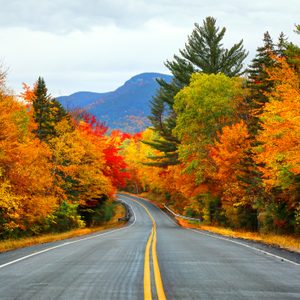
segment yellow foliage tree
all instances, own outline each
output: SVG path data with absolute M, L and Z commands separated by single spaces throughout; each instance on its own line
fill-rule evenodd
M 299 77 L 283 58 L 276 58 L 278 64 L 273 68 L 267 70 L 271 80 L 275 80 L 275 87 L 273 91 L 267 94 L 269 101 L 265 106 L 260 118 L 262 129 L 256 139 L 262 144 L 256 148 L 256 155 L 255 159 L 256 163 L 260 165 L 260 169 L 263 174 L 263 179 L 267 192 L 274 188 L 279 187 L 287 192 L 285 200 L 294 206 L 297 196 L 297 189 L 299 185 L 297 178 L 300 174 L 300 100 Z
M 70 125 L 68 120 L 65 119 L 58 123 L 55 128 L 59 135 L 49 141 L 53 154 L 53 159 L 58 186 L 60 186 L 62 195 L 66 193 L 67 198 L 80 204 L 85 205 L 89 199 L 98 198 L 102 195 L 112 196 L 114 189 L 109 178 L 104 176 L 105 162 L 103 152 L 105 145 L 104 141 L 89 134 L 83 129 L 86 124 L 82 124 L 75 129 Z
M 52 173 L 51 152 L 47 145 L 41 142 L 33 136 L 29 128 L 33 126 L 25 108 L 10 96 L 1 93 L 0 98 L 0 181 L 0 189 L 2 197 L 0 207 L 2 208 L 1 221 L 3 233 L 4 232 L 18 228 L 22 230 L 28 229 L 33 223 L 38 222 L 44 218 L 56 208 L 58 201 L 55 192 Z

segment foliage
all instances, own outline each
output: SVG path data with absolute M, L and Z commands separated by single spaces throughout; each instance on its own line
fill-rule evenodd
M 5 95 L 0 95 L 0 180 L 1 202 L 0 208 L 1 230 L 2 235 L 7 235 L 14 234 L 14 232 L 28 230 L 34 223 L 38 222 L 44 218 L 56 208 L 58 200 L 55 193 L 54 181 L 52 175 L 51 152 L 47 145 L 39 141 L 31 132 L 30 128 L 34 127 L 31 120 L 26 115 L 26 111 L 24 107 L 16 102 L 11 96 Z
M 63 231 L 78 227 L 98 225 L 109 220 L 114 215 L 114 205 L 111 201 L 117 188 L 125 188 L 134 193 L 148 192 L 165 197 L 165 202 L 177 212 L 202 219 L 204 223 L 226 225 L 230 227 L 281 233 L 300 233 L 300 105 L 299 47 L 287 41 L 282 33 L 276 46 L 267 32 L 264 37 L 264 45 L 260 47 L 249 69 L 247 83 L 241 78 L 242 64 L 246 54 L 241 42 L 236 44 L 230 49 L 225 49 L 221 43 L 226 30 L 217 28 L 215 18 L 206 18 L 201 27 L 197 24 L 184 49 L 173 60 L 165 63 L 175 77 L 170 84 L 160 80 L 160 89 L 152 104 L 152 127 L 141 133 L 132 135 L 116 131 L 108 133 L 108 128 L 94 117 L 84 112 L 69 114 L 48 94 L 44 80 L 40 77 L 33 89 L 24 84 L 23 101 L 19 101 L 6 90 L 5 83 L 5 73 L 0 72 L 0 239 L 37 234 L 45 231 Z M 299 25 L 295 30 L 299 34 Z
M 278 65 L 275 67 L 267 70 L 270 77 L 275 83 L 275 88 L 268 94 L 269 102 L 265 105 L 263 113 L 259 116 L 262 124 L 262 130 L 258 133 L 257 140 L 262 144 L 256 148 L 256 163 L 260 165 L 260 169 L 263 174 L 263 180 L 266 191 L 270 192 L 273 189 L 277 189 L 277 193 L 281 194 L 280 198 L 291 206 L 295 205 L 299 195 L 300 157 L 299 153 L 300 149 L 300 120 L 299 116 L 300 106 L 300 101 L 299 78 L 295 72 L 288 64 L 284 58 L 276 58 Z
M 222 128 L 222 132 L 218 134 L 218 137 L 210 151 L 210 155 L 215 164 L 215 170 L 213 176 L 214 180 L 218 183 L 219 190 L 221 195 L 223 206 L 237 206 L 249 204 L 248 200 L 245 193 L 244 188 L 239 179 L 243 174 L 243 168 L 242 163 L 243 159 L 251 145 L 250 144 L 249 134 L 244 120 L 230 126 L 226 126 Z
M 181 57 L 175 56 L 174 61 L 167 63 L 174 76 L 174 81 L 169 84 L 160 81 L 161 88 L 152 104 L 152 123 L 154 127 L 154 133 L 143 140 L 142 145 L 139 140 L 126 142 L 123 146 L 123 153 L 133 176 L 130 178 L 143 187 L 135 189 L 166 195 L 165 200 L 176 212 L 202 218 L 206 223 L 225 224 L 235 228 L 279 232 L 299 232 L 300 167 L 299 162 L 299 127 L 299 47 L 288 42 L 282 32 L 276 45 L 267 32 L 264 37 L 264 45 L 258 48 L 257 55 L 248 70 L 247 85 L 242 78 L 235 77 L 229 78 L 230 73 L 207 74 L 213 69 L 204 69 L 199 75 L 196 63 L 188 60 L 192 55 L 192 51 L 204 41 L 200 36 L 209 26 L 204 23 L 203 29 L 199 25 L 190 38 L 185 50 L 180 51 Z M 217 31 L 210 30 L 205 38 L 213 36 Z M 148 147 L 154 148 L 149 162 Z M 194 52 L 196 58 L 201 61 L 202 57 Z M 136 163 L 143 160 L 144 164 Z
M 221 72 L 229 77 L 233 77 L 242 74 L 243 62 L 247 55 L 246 51 L 243 49 L 242 40 L 234 45 L 229 49 L 224 48 L 222 44 L 226 29 L 224 26 L 221 30 L 216 26 L 216 20 L 212 17 L 207 17 L 201 26 L 195 22 L 195 28 L 189 37 L 184 49 L 180 51 L 180 55 L 174 55 L 174 60 L 164 63 L 173 75 L 172 83 L 168 83 L 162 79 L 158 81 L 160 88 L 157 93 L 152 102 L 151 115 L 149 118 L 155 130 L 161 138 L 155 140 L 150 144 L 153 148 L 163 152 L 165 154 L 154 158 L 153 165 L 164 167 L 170 165 L 175 165 L 179 163 L 176 150 L 180 142 L 173 133 L 173 129 L 176 127 L 177 119 L 174 109 L 174 100 L 177 93 L 184 87 L 190 83 L 191 75 L 195 73 L 217 74 Z
M 56 210 L 46 218 L 44 228 L 45 231 L 56 232 L 62 232 L 70 230 L 76 228 L 81 228 L 85 226 L 84 220 L 83 222 L 78 214 L 77 207 L 79 206 L 76 204 L 74 204 L 63 201 L 60 205 L 58 209 Z
M 41 140 L 46 141 L 58 134 L 55 131 L 55 125 L 64 118 L 68 116 L 66 112 L 59 102 L 52 98 L 51 95 L 48 95 L 46 85 L 43 78 L 39 77 L 31 94 L 26 85 L 25 86 L 25 93 L 24 93 L 26 100 L 31 96 L 33 97 L 31 99 L 32 103 L 34 112 L 33 113 L 34 119 L 37 125 L 36 132 L 37 135 Z
M 193 74 L 190 85 L 181 90 L 175 98 L 174 109 L 177 115 L 177 124 L 174 129 L 174 133 L 181 142 L 178 150 L 180 161 L 187 163 L 187 171 L 196 171 L 198 180 L 201 182 L 207 177 L 206 173 L 210 172 L 209 168 L 208 155 L 209 147 L 217 136 L 217 132 L 224 126 L 232 123 L 236 118 L 236 111 L 240 102 L 243 98 L 242 81 L 238 78 L 230 78 L 222 74 Z
M 62 231 L 85 225 L 76 207 L 80 206 L 97 214 L 99 219 L 106 220 L 113 214 L 109 205 L 99 209 L 106 200 L 112 198 L 117 187 L 123 185 L 128 175 L 124 170 L 126 165 L 123 159 L 119 154 L 120 137 L 113 135 L 109 137 L 105 135 L 107 128 L 93 117 L 85 115 L 75 121 L 61 107 L 58 103 L 47 94 L 47 89 L 43 79 L 39 78 L 35 88 L 31 89 L 28 85 L 24 85 L 25 90 L 22 95 L 25 105 L 6 93 L 4 87 L 0 94 L 0 239 L 12 236 L 37 234 L 46 231 Z

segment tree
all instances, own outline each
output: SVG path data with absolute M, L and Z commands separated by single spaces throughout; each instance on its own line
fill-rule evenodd
M 266 98 L 265 92 L 269 92 L 273 86 L 271 81 L 268 80 L 268 75 L 265 69 L 269 67 L 273 66 L 274 62 L 270 55 L 275 53 L 275 46 L 271 37 L 268 31 L 264 33 L 263 46 L 257 48 L 257 53 L 251 64 L 247 70 L 248 76 L 248 80 L 247 84 L 251 92 L 249 97 L 252 104 L 251 107 L 256 109 L 268 101 L 267 96 Z
M 153 190 L 158 190 L 161 186 L 161 177 L 159 173 L 161 171 L 160 169 L 151 167 L 144 163 L 151 157 L 159 155 L 160 153 L 145 143 L 142 143 L 141 140 L 145 141 L 152 140 L 156 138 L 157 134 L 148 128 L 143 132 L 139 135 L 129 136 L 124 140 L 121 146 L 121 155 L 123 156 L 127 166 L 126 171 L 130 174 L 130 178 L 127 181 L 127 189 L 136 193 L 143 191 Z
M 174 108 L 177 115 L 177 123 L 173 133 L 181 142 L 178 148 L 179 160 L 187 165 L 187 170 L 192 171 L 197 173 L 197 177 L 200 182 L 204 181 L 207 177 L 210 171 L 208 160 L 208 146 L 213 144 L 219 130 L 224 126 L 234 123 L 238 118 L 237 109 L 239 105 L 244 99 L 244 92 L 241 78 L 230 78 L 222 74 L 193 74 L 190 85 L 181 90 L 175 97 Z
M 207 17 L 203 22 L 202 26 L 196 23 L 195 28 L 189 37 L 184 49 L 180 51 L 180 55 L 174 55 L 174 59 L 165 63 L 166 66 L 174 76 L 172 82 L 168 83 L 161 79 L 158 80 L 160 87 L 156 95 L 151 102 L 151 115 L 149 118 L 154 128 L 159 134 L 162 139 L 158 139 L 148 144 L 165 154 L 154 159 L 153 165 L 162 166 L 173 165 L 178 163 L 178 156 L 176 152 L 179 141 L 172 133 L 176 125 L 176 114 L 173 109 L 174 97 L 181 89 L 189 84 L 191 75 L 196 72 L 211 74 L 216 74 L 221 72 L 230 77 L 242 74 L 243 62 L 247 55 L 246 51 L 243 49 L 242 40 L 234 45 L 229 49 L 223 48 L 222 41 L 226 31 L 225 27 L 220 30 L 216 25 L 216 20 L 211 17 Z
M 64 118 L 67 117 L 67 113 L 59 102 L 51 97 L 48 93 L 47 88 L 45 82 L 43 78 L 39 77 L 35 85 L 32 96 L 33 96 L 32 100 L 34 112 L 33 116 L 37 125 L 36 133 L 41 140 L 46 141 L 52 137 L 56 135 L 55 128 L 55 124 L 59 122 Z M 26 95 L 30 94 L 27 89 L 25 92 Z
M 218 133 L 218 137 L 214 144 L 210 150 L 210 154 L 216 166 L 216 169 L 213 176 L 221 193 L 222 202 L 231 204 L 228 205 L 237 204 L 243 204 L 247 203 L 244 193 L 243 187 L 239 183 L 239 178 L 242 174 L 243 170 L 241 163 L 247 149 L 250 148 L 250 142 L 249 135 L 246 124 L 242 120 L 240 122 L 232 125 L 223 127 L 221 132 Z
M 219 132 L 214 144 L 210 149 L 210 156 L 215 165 L 215 168 L 212 173 L 212 177 L 220 198 L 222 206 L 226 213 L 227 221 L 231 226 L 240 227 L 245 227 L 249 229 L 257 229 L 257 214 L 254 208 L 256 203 L 254 198 L 250 195 L 254 193 L 248 190 L 243 179 L 249 175 L 248 172 L 253 172 L 253 165 L 249 166 L 245 169 L 245 162 L 248 158 L 251 147 L 251 141 L 247 126 L 243 120 L 242 120 L 237 123 L 230 126 L 223 127 L 221 132 Z
M 249 106 L 249 110 L 256 110 L 256 115 L 259 115 L 262 111 L 264 106 L 269 100 L 267 94 L 270 93 L 274 86 L 274 82 L 270 78 L 267 69 L 275 66 L 277 64 L 275 57 L 290 57 L 290 62 L 292 63 L 297 47 L 291 43 L 288 43 L 287 39 L 283 33 L 280 33 L 277 44 L 274 43 L 268 31 L 264 35 L 263 42 L 263 46 L 257 48 L 257 53 L 247 70 L 248 75 L 247 82 L 247 86 L 250 90 L 250 94 L 248 98 Z M 248 125 L 251 134 L 255 135 L 260 127 L 259 119 L 250 111 L 247 117 L 249 117 Z M 299 48 L 297 53 L 300 53 Z
M 272 187 L 279 186 L 283 188 L 292 188 L 293 184 L 297 184 L 297 180 L 295 183 L 295 176 L 300 176 L 300 160 L 299 158 L 300 146 L 299 142 L 300 138 L 300 125 L 299 121 L 300 103 L 299 78 L 293 69 L 288 64 L 284 58 L 276 58 L 279 65 L 273 68 L 267 70 L 270 77 L 275 83 L 275 88 L 268 94 L 269 100 L 265 107 L 263 112 L 259 117 L 262 123 L 262 129 L 256 139 L 263 144 L 257 147 L 257 153 L 256 160 L 259 164 L 263 163 L 262 171 L 265 184 L 268 190 Z
M 12 96 L 1 94 L 0 97 L 0 199 L 0 228 L 1 234 L 8 236 L 16 232 L 25 230 L 35 232 L 38 228 L 40 223 L 57 207 L 58 201 L 52 173 L 51 152 L 48 146 L 35 137 L 31 130 L 35 125 L 28 114 L 26 108 L 16 101 Z
M 291 42 L 289 43 L 287 43 L 286 46 L 285 55 L 287 58 L 288 63 L 293 67 L 296 73 L 300 76 L 300 47 Z M 300 35 L 300 25 L 295 25 L 295 29 L 294 32 L 299 35 Z
M 269 100 L 265 105 L 263 111 L 259 116 L 261 124 L 261 129 L 258 133 L 257 138 L 259 144 L 255 149 L 256 154 L 254 159 L 259 168 L 262 173 L 262 178 L 265 190 L 268 196 L 268 200 L 263 205 L 263 210 L 268 212 L 268 218 L 263 219 L 272 220 L 272 227 L 267 229 L 280 229 L 291 230 L 291 228 L 296 228 L 297 218 L 297 209 L 299 212 L 300 184 L 300 121 L 299 117 L 300 107 L 299 77 L 292 66 L 288 64 L 285 58 L 273 57 L 277 62 L 275 67 L 267 69 L 268 74 L 270 78 L 274 83 L 274 89 L 267 96 Z M 271 222 L 263 220 L 266 225 Z M 299 222 L 299 213 L 298 215 L 298 224 Z

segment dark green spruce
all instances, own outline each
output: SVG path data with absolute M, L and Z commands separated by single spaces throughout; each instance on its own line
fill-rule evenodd
M 55 129 L 55 125 L 68 115 L 67 113 L 60 103 L 49 95 L 47 89 L 45 82 L 43 78 L 39 77 L 36 83 L 34 91 L 33 107 L 34 111 L 34 118 L 37 125 L 36 133 L 40 140 L 47 141 L 51 138 L 57 136 L 56 130 Z
M 168 83 L 162 79 L 158 80 L 160 87 L 156 95 L 151 102 L 151 115 L 149 118 L 155 131 L 159 134 L 160 138 L 151 142 L 145 142 L 154 148 L 163 152 L 164 154 L 158 157 L 151 157 L 152 161 L 150 165 L 162 167 L 179 163 L 177 152 L 178 144 L 181 142 L 171 133 L 176 125 L 176 115 L 173 109 L 174 97 L 181 89 L 189 84 L 192 73 L 201 72 L 209 74 L 213 73 L 216 74 L 221 72 L 228 76 L 240 76 L 243 72 L 243 62 L 248 53 L 244 50 L 242 40 L 234 45 L 229 49 L 223 47 L 222 41 L 227 30 L 224 26 L 221 30 L 216 24 L 216 20 L 212 17 L 207 17 L 201 26 L 196 23 L 193 32 L 189 37 L 184 49 L 180 50 L 178 55 L 174 55 L 173 60 L 167 60 L 165 64 L 172 74 L 173 78 L 172 82 Z

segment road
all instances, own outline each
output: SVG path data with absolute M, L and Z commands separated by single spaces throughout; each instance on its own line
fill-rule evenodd
M 130 205 L 133 213 L 128 225 L 124 228 L 93 234 L 83 238 L 78 238 L 21 249 L 0 254 L 0 299 L 31 299 L 104 299 L 231 299 L 300 299 L 300 263 L 282 259 L 277 255 L 267 254 L 255 249 L 255 246 L 225 239 L 199 231 L 186 230 L 176 225 L 165 213 L 146 201 L 120 195 L 119 198 Z

